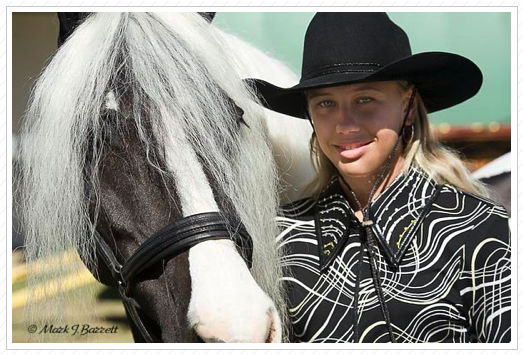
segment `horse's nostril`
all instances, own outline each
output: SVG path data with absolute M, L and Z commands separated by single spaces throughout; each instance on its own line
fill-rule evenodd
M 282 325 L 281 320 L 277 311 L 274 307 L 271 307 L 268 312 L 268 315 L 271 321 L 270 326 L 270 327 L 266 341 L 266 343 L 278 343 L 282 342 Z
M 272 326 L 271 324 L 271 328 L 270 330 L 267 338 L 265 342 L 266 343 L 272 343 L 274 340 L 274 332 L 275 334 L 274 322 Z

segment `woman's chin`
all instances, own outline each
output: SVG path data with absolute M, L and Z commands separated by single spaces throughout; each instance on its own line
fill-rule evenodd
M 371 177 L 375 175 L 377 169 L 375 169 L 367 163 L 363 162 L 358 162 L 360 161 L 349 163 L 344 163 L 339 161 L 337 165 L 337 169 L 340 174 L 346 179 L 358 179 L 367 177 Z

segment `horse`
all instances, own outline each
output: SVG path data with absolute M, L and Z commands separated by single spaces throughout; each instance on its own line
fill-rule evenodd
M 117 287 L 126 302 L 126 310 L 133 322 L 133 335 L 136 341 L 189 342 L 278 342 L 287 340 L 288 321 L 285 312 L 285 293 L 280 283 L 282 250 L 275 247 L 277 231 L 275 220 L 279 203 L 278 176 L 262 111 L 253 92 L 240 78 L 221 35 L 199 15 L 187 13 L 96 13 L 88 16 L 63 45 L 39 77 L 31 96 L 22 135 L 18 184 L 21 220 L 24 229 L 28 266 L 32 261 L 74 249 L 98 280 Z M 33 304 L 29 312 L 45 310 L 50 318 L 59 314 L 60 303 Z M 175 253 L 163 244 L 184 233 L 191 235 L 187 243 L 178 245 Z M 65 264 L 43 273 L 59 281 L 69 271 Z M 30 285 L 40 284 L 42 272 L 29 277 Z M 132 279 L 121 279 L 125 271 Z M 148 255 L 149 260 L 141 260 L 138 256 Z

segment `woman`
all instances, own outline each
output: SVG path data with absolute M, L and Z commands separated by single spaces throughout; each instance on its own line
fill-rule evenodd
M 289 308 L 296 338 L 301 341 L 322 342 L 510 342 L 510 235 L 506 210 L 485 197 L 487 190 L 472 178 L 458 157 L 438 144 L 429 129 L 427 114 L 459 104 L 477 94 L 482 82 L 481 70 L 469 60 L 456 54 L 434 52 L 412 55 L 407 35 L 383 13 L 318 13 L 311 22 L 306 33 L 301 81 L 289 90 L 258 80 L 252 81 L 267 107 L 278 112 L 310 120 L 314 130 L 311 142 L 311 153 L 318 169 L 318 176 L 311 186 L 311 196 L 284 208 L 284 216 L 278 218 L 282 231 L 278 241 L 290 252 L 285 261 L 290 271 L 285 280 L 289 287 Z

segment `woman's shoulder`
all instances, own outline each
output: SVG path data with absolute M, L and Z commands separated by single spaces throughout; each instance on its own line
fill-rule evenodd
M 493 210 L 496 210 L 506 214 L 508 219 L 508 214 L 505 207 L 490 198 L 460 189 L 448 184 L 442 185 L 439 200 L 448 201 L 450 204 L 453 201 L 459 200 L 460 204 L 473 205 L 475 206 Z
M 486 197 L 456 188 L 449 185 L 443 185 L 440 193 L 434 204 L 432 211 L 434 213 L 431 218 L 439 219 L 441 216 L 445 217 L 445 226 L 450 224 L 458 228 L 468 231 L 467 244 L 476 245 L 481 242 L 486 238 L 491 238 L 503 240 L 507 246 L 510 244 L 510 226 L 509 228 L 510 216 L 504 206 Z
M 289 218 L 293 219 L 297 218 L 301 219 L 306 218 L 313 218 L 315 211 L 315 206 L 317 202 L 317 199 L 313 197 L 308 197 L 290 202 L 281 206 L 280 209 L 279 217 Z

